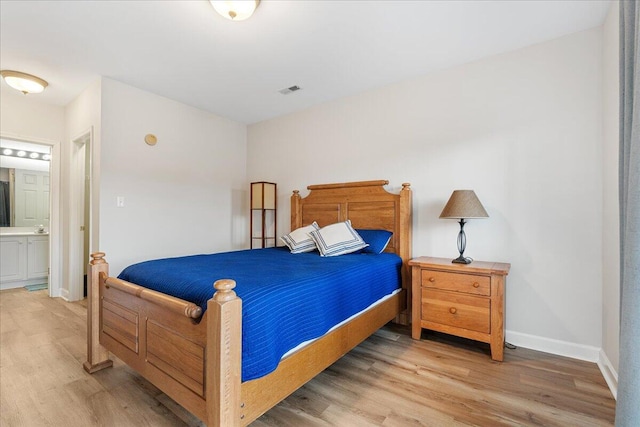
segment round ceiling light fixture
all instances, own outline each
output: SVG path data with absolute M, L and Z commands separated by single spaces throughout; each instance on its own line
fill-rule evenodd
M 22 72 L 10 70 L 1 70 L 0 74 L 9 86 L 24 93 L 25 95 L 31 93 L 40 93 L 49 85 L 46 81 L 38 77 Z
M 259 4 L 261 0 L 209 0 L 215 10 L 221 15 L 226 18 L 233 21 L 240 21 L 245 20 L 252 16 Z

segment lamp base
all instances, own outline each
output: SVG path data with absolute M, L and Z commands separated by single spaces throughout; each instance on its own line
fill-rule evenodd
M 466 245 L 466 236 L 464 230 L 465 221 L 462 217 L 459 222 L 460 226 L 460 229 L 457 240 L 457 245 L 460 256 L 452 261 L 452 263 L 465 264 L 469 264 L 473 261 L 471 258 L 465 257 L 463 255 Z

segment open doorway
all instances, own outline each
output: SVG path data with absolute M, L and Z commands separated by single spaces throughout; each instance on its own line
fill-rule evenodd
M 0 280 L 0 289 L 7 289 L 24 286 L 30 289 L 47 289 L 51 297 L 60 296 L 61 275 L 59 207 L 60 203 L 60 146 L 59 142 L 36 139 L 25 139 L 2 133 L 0 137 L 0 181 L 7 182 L 6 186 L 8 191 L 0 196 L 0 229 L 2 268 Z
M 71 169 L 71 183 L 70 206 L 69 212 L 70 216 L 70 225 L 69 240 L 70 244 L 69 263 L 69 292 L 68 299 L 72 301 L 79 300 L 86 296 L 86 277 L 91 245 L 91 185 L 92 167 L 91 163 L 92 131 L 91 129 L 72 140 Z

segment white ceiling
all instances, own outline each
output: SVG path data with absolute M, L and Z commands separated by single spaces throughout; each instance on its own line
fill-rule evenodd
M 248 124 L 282 115 L 328 101 L 488 56 L 516 49 L 601 25 L 611 4 L 609 0 L 501 1 L 327 1 L 279 1 L 263 0 L 252 18 L 241 22 L 231 22 L 218 15 L 207 0 L 153 1 L 149 0 L 109 1 L 2 1 L 0 5 L 0 67 L 35 74 L 51 84 L 41 95 L 29 95 L 48 103 L 66 105 L 100 75 Z M 297 84 L 303 89 L 285 96 L 277 91 Z M 10 90 L 3 81 L 2 91 Z

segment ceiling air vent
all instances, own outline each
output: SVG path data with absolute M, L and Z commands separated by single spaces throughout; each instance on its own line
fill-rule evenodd
M 299 90 L 301 89 L 299 86 L 295 85 L 284 89 L 279 90 L 279 93 L 286 95 Z

